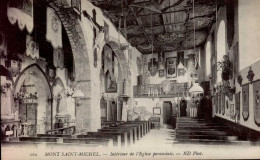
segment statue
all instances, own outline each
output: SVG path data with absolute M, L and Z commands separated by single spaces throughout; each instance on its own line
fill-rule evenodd
M 68 114 L 67 113 L 67 109 L 66 94 L 65 89 L 62 89 L 60 93 L 58 94 L 57 99 L 57 107 L 58 109 L 57 116 L 64 115 Z
M 14 109 L 14 105 L 15 105 L 14 101 L 13 92 L 12 94 L 11 83 L 9 82 L 4 83 L 6 84 L 1 85 L 1 119 L 14 119 L 14 113 L 13 115 Z

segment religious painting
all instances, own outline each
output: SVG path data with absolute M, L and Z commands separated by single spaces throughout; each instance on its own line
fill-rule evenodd
M 105 42 L 108 42 L 109 40 L 109 27 L 107 23 L 105 21 L 104 23 L 104 38 Z
M 259 127 L 260 125 L 260 80 L 257 80 L 253 82 L 253 96 L 254 112 L 254 116 L 255 122 Z
M 242 86 L 242 115 L 245 121 L 247 121 L 249 117 L 249 84 L 246 84 Z
M 155 76 L 158 71 L 158 62 L 155 58 L 151 58 L 149 62 L 148 63 L 148 69 L 150 73 L 151 76 Z
M 116 93 L 117 91 L 117 85 L 114 75 L 108 71 L 107 72 L 105 76 L 105 82 L 106 92 L 109 93 Z
M 235 94 L 235 111 L 236 109 L 235 114 L 237 118 L 236 118 L 238 123 L 239 120 L 240 122 L 240 93 L 241 92 Z
M 166 77 L 169 78 L 175 78 L 177 75 L 177 70 L 176 72 L 177 64 L 176 65 L 177 61 L 175 57 L 170 57 L 172 58 L 167 58 L 166 61 L 166 69 L 167 67 L 166 72 Z

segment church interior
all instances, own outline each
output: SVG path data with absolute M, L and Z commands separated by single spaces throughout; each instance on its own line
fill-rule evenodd
M 260 71 L 260 42 L 260 0 L 254 0 L 1 0 L 0 9 L 1 111 L 1 142 L 3 146 L 29 145 L 38 146 L 44 143 L 46 147 L 51 146 L 113 147 L 124 148 L 142 146 L 163 146 L 167 144 L 171 147 L 178 144 L 223 145 L 260 145 Z

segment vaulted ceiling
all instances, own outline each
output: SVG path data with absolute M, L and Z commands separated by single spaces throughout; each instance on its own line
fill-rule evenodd
M 198 46 L 205 43 L 208 32 L 212 24 L 215 20 L 216 10 L 215 0 L 195 0 L 194 6 L 192 0 L 90 0 L 94 5 L 102 9 L 104 15 L 110 19 L 114 24 L 125 36 L 131 44 L 144 54 L 148 54 L 152 52 L 166 52 L 193 48 L 194 44 Z M 194 41 L 194 25 L 195 27 L 195 44 Z M 193 5 L 194 7 L 194 16 L 193 13 Z

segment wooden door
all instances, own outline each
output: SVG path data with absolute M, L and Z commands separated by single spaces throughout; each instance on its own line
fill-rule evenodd
M 173 113 L 172 112 L 172 106 L 171 102 L 165 101 L 163 104 L 163 124 L 171 124 L 172 120 Z

